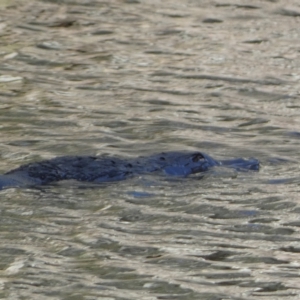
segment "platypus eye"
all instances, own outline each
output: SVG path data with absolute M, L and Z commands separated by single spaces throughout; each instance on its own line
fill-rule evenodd
M 204 158 L 202 154 L 200 153 L 195 153 L 197 154 L 193 154 L 192 159 L 193 162 L 197 162 L 202 159 Z

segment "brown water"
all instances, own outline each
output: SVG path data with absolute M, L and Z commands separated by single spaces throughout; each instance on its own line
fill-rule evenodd
M 0 192 L 0 299 L 111 299 L 299 299 L 300 240 L 299 169 L 300 119 L 299 91 L 300 65 L 300 6 L 296 0 L 261 1 L 225 0 L 207 1 L 111 0 L 19 1 L 0 1 L 0 88 L 0 171 L 4 172 L 25 163 L 67 154 L 96 154 L 107 153 L 132 157 L 168 150 L 202 150 L 216 158 L 255 157 L 263 163 L 259 173 L 239 173 L 221 169 L 210 172 L 203 180 L 181 179 L 175 180 L 146 176 L 98 187 L 70 182 L 34 189 L 9 189 Z

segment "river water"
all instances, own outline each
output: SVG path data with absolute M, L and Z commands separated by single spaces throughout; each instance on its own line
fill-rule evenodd
M 108 300 L 155 299 L 299 299 L 300 239 L 299 168 L 300 122 L 299 114 L 300 42 L 300 6 L 296 0 L 215 0 L 109 0 L 13 1 L 0 1 L 0 87 L 0 169 L 3 173 L 22 164 L 63 155 L 107 154 L 130 157 L 174 150 L 201 150 L 218 159 L 238 157 L 255 157 L 261 161 L 260 172 L 239 173 L 221 168 L 210 171 L 200 180 L 186 178 L 172 179 L 147 175 L 120 182 L 97 186 L 73 182 L 64 182 L 38 188 L 8 189 L 0 192 L 0 299 L 57 299 L 80 300 L 104 299 Z

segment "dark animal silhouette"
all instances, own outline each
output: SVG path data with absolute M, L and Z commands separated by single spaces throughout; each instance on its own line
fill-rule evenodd
M 166 152 L 145 157 L 141 157 L 130 159 L 106 156 L 65 156 L 28 164 L 8 172 L 0 176 L 0 190 L 4 188 L 42 185 L 63 180 L 67 180 L 71 179 L 86 182 L 98 183 L 121 180 L 141 174 L 157 172 L 161 172 L 167 175 L 185 177 L 197 173 L 204 172 L 213 167 L 218 166 L 224 166 L 236 169 L 237 171 L 259 170 L 259 161 L 253 158 L 247 160 L 242 158 L 230 160 L 218 161 L 206 154 L 201 152 Z

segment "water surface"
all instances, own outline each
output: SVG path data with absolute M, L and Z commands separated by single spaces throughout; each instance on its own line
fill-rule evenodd
M 97 186 L 73 182 L 64 182 L 38 188 L 1 190 L 0 221 L 0 297 L 4 299 L 207 299 L 296 299 L 299 294 L 300 210 L 298 201 L 300 176 L 299 159 L 299 77 L 300 6 L 296 1 L 157 1 L 150 0 L 22 1 L 0 2 L 1 63 L 0 68 L 0 169 L 2 173 L 22 164 L 63 155 L 109 154 L 130 157 L 174 150 L 201 150 L 218 159 L 237 157 L 255 157 L 261 161 L 261 172 L 240 173 L 220 168 L 208 172 L 202 180 L 188 179 L 170 179 L 158 176 L 146 175 L 125 181 Z

